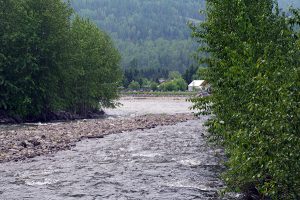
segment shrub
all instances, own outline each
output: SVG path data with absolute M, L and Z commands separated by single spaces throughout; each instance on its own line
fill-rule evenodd
M 181 79 L 183 78 L 177 78 L 179 79 L 168 80 L 170 81 L 165 82 L 160 85 L 160 89 L 163 91 L 184 91 L 187 89 L 187 85 L 185 81 L 185 80 Z
M 134 81 L 133 81 L 129 84 L 128 88 L 131 90 L 139 90 L 140 88 L 140 84 L 138 82 Z
M 150 86 L 152 91 L 156 91 L 158 88 L 158 84 L 155 82 L 151 82 L 151 85 Z

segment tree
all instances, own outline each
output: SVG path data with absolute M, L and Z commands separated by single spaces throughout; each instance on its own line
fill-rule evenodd
M 100 105 L 104 107 L 114 106 L 113 100 L 118 97 L 118 88 L 121 77 L 121 72 L 119 66 L 120 56 L 108 35 L 103 32 L 90 22 L 76 17 L 73 22 L 70 17 L 73 13 L 68 4 L 60 0 L 47 1 L 39 0 L 1 0 L 0 5 L 0 75 L 0 110 L 11 116 L 17 116 L 28 120 L 32 119 L 47 120 L 52 113 L 61 110 L 71 111 L 84 115 L 88 112 L 99 109 Z
M 207 79 L 212 87 L 212 96 L 204 98 L 200 97 L 193 99 L 196 108 L 205 113 L 213 113 L 214 117 L 209 123 L 214 138 L 223 143 L 229 156 L 227 164 L 228 168 L 225 178 L 230 190 L 248 192 L 257 190 L 260 194 L 259 198 L 271 197 L 275 199 L 299 199 L 300 193 L 300 173 L 294 173 L 300 170 L 299 155 L 294 153 L 300 151 L 299 122 L 299 106 L 294 102 L 299 102 L 299 76 L 294 74 L 299 74 L 300 58 L 300 53 L 298 44 L 299 40 L 295 31 L 295 24 L 299 24 L 298 12 L 294 11 L 295 16 L 288 17 L 280 13 L 276 4 L 271 0 L 264 1 L 230 0 L 208 0 L 207 5 L 207 21 L 198 26 L 193 27 L 193 34 L 202 44 L 199 49 L 202 55 L 205 51 L 210 57 L 204 57 L 198 62 L 208 64 Z
M 151 84 L 151 80 L 150 82 L 147 78 L 143 78 L 142 81 L 141 87 L 145 89 L 148 88 L 150 88 Z
M 151 85 L 150 86 L 152 91 L 156 91 L 158 88 L 158 84 L 155 82 L 151 82 Z
M 184 79 L 180 78 L 176 78 L 178 79 L 173 79 L 169 80 L 166 82 L 162 83 L 159 87 L 161 90 L 166 91 L 185 91 L 187 89 L 187 85 Z
M 42 114 L 46 114 L 52 109 L 59 108 L 58 93 L 58 89 L 59 73 L 64 61 L 64 57 L 67 51 L 67 41 L 69 25 L 69 19 L 71 12 L 67 4 L 57 0 L 52 1 L 30 0 L 26 0 L 14 1 L 1 1 L 3 4 L 0 9 L 4 9 L 1 12 L 1 20 L 4 24 L 1 29 L 5 30 L 1 34 L 1 52 L 3 60 L 1 64 L 1 70 L 3 82 L 3 87 L 1 92 L 5 100 L 5 105 L 0 108 L 7 110 L 13 115 L 17 114 L 22 117 L 34 117 Z
M 171 80 L 173 81 L 168 81 L 163 83 L 159 86 L 160 90 L 165 91 L 178 91 L 179 89 L 176 83 L 174 82 L 176 81 Z
M 187 90 L 187 86 L 188 86 L 184 79 L 180 78 L 176 79 L 174 81 L 177 86 L 178 90 L 183 91 Z
M 33 46 L 37 49 L 33 50 L 36 57 L 36 64 L 39 69 L 37 74 L 33 78 L 37 87 L 34 92 L 34 96 L 32 99 L 31 105 L 40 106 L 39 114 L 42 114 L 46 120 L 48 113 L 62 108 L 62 102 L 59 96 L 60 92 L 61 72 L 65 66 L 65 60 L 69 50 L 69 37 L 70 19 L 72 12 L 68 4 L 63 2 L 60 0 L 47 1 L 39 0 L 26 0 L 25 2 L 32 11 L 34 20 L 37 21 L 35 33 L 38 37 L 38 43 Z
M 207 76 L 207 68 L 205 67 L 199 67 L 196 72 L 195 75 L 194 73 L 192 77 L 195 81 L 195 79 L 200 80 L 205 80 Z
M 101 107 L 114 107 L 114 104 L 112 100 L 118 98 L 118 88 L 121 78 L 121 72 L 119 66 L 120 56 L 107 34 L 100 30 L 92 23 L 88 20 L 82 19 L 77 16 L 72 23 L 71 31 L 72 47 L 72 51 L 70 58 L 69 68 L 66 68 L 65 77 L 67 87 L 65 87 L 65 96 L 68 100 L 68 109 L 70 109 L 76 113 L 85 115 L 92 110 L 97 110 Z
M 131 90 L 139 90 L 140 88 L 140 84 L 138 82 L 134 81 L 133 81 L 129 84 L 128 88 Z

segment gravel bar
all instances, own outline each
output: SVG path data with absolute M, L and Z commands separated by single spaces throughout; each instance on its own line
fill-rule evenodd
M 59 151 L 69 149 L 76 145 L 76 142 L 86 139 L 91 139 L 102 138 L 107 135 L 138 130 L 150 129 L 161 126 L 173 125 L 182 122 L 195 119 L 194 114 L 174 114 L 170 115 L 166 114 L 149 114 L 151 115 L 146 115 L 129 118 L 105 119 L 101 119 L 83 120 L 68 122 L 41 124 L 28 124 L 20 125 L 0 126 L 0 163 L 12 161 L 18 161 L 42 155 L 52 154 Z

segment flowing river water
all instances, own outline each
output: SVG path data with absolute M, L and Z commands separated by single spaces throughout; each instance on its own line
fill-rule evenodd
M 42 200 L 75 200 L 79 199 L 88 200 L 145 200 L 149 199 L 158 200 L 219 199 L 218 192 L 224 186 L 219 176 L 223 168 L 220 163 L 223 157 L 222 149 L 213 148 L 207 144 L 206 130 L 203 124 L 207 118 L 203 117 L 198 120 L 193 120 L 175 125 L 159 127 L 152 129 L 109 135 L 101 139 L 89 140 L 83 140 L 70 150 L 62 151 L 50 156 L 42 156 L 18 162 L 11 162 L 0 164 L 0 200 L 21 200 L 25 199 Z M 124 106 L 115 110 L 107 110 L 107 113 L 113 117 L 128 117 L 135 115 L 154 113 L 163 113 L 170 114 L 186 112 L 192 112 L 187 108 L 191 105 L 182 98 L 148 98 L 144 99 L 130 98 L 124 98 L 120 101 Z

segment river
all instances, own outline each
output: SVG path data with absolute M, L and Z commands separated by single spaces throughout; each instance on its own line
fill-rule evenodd
M 223 168 L 220 163 L 224 156 L 221 149 L 213 148 L 207 144 L 206 130 L 203 124 L 207 118 L 202 116 L 199 120 L 192 120 L 170 126 L 160 126 L 152 129 L 112 134 L 100 139 L 88 140 L 83 140 L 70 150 L 61 151 L 51 155 L 37 157 L 23 161 L 15 162 L 0 163 L 0 200 L 19 200 L 23 199 L 44 200 L 74 200 L 78 199 L 91 200 L 145 200 L 149 199 L 158 200 L 219 199 L 218 192 L 224 186 L 219 176 Z M 191 105 L 182 98 L 126 98 L 120 99 L 123 106 L 115 110 L 107 110 L 107 113 L 113 117 L 129 117 L 133 115 L 139 115 L 153 113 L 171 114 L 192 112 L 187 108 Z

